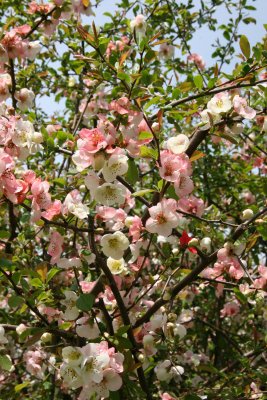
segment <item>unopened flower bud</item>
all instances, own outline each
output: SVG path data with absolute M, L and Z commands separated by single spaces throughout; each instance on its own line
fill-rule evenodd
M 17 326 L 16 328 L 16 332 L 19 336 L 20 335 L 27 329 L 27 326 L 24 324 L 21 324 Z
M 152 124 L 152 128 L 154 132 L 159 132 L 160 128 L 159 123 L 155 122 Z
M 142 364 L 145 360 L 145 358 L 143 354 L 141 353 L 139 353 L 138 355 L 138 359 Z
M 242 213 L 242 218 L 243 220 L 247 220 L 253 217 L 254 213 L 252 209 L 245 209 Z
M 169 313 L 168 316 L 168 320 L 171 322 L 175 322 L 177 319 L 177 315 L 174 313 Z
M 200 242 L 200 249 L 204 251 L 210 252 L 211 250 L 211 239 L 208 237 L 204 237 Z
M 199 240 L 197 238 L 193 238 L 188 242 L 188 246 L 191 247 L 191 246 L 196 247 L 199 245 Z
M 172 253 L 175 255 L 179 253 L 179 249 L 175 247 L 175 248 L 172 249 Z
M 51 343 L 52 339 L 52 334 L 48 332 L 44 332 L 46 333 L 42 334 L 41 339 L 40 337 L 41 342 L 45 344 L 47 343 Z
M 76 81 L 74 77 L 72 76 L 70 76 L 68 80 L 68 87 L 74 87 L 76 85 Z
M 34 132 L 33 137 L 33 142 L 39 144 L 43 142 L 43 137 L 41 133 L 39 132 Z

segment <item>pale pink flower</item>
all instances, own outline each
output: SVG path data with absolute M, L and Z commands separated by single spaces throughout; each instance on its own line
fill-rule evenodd
M 223 308 L 220 312 L 220 316 L 223 318 L 226 317 L 230 317 L 234 316 L 238 314 L 240 310 L 240 306 L 237 302 L 233 301 L 234 302 L 229 302 L 225 304 Z
M 153 233 L 157 233 L 163 236 L 167 236 L 171 235 L 173 229 L 177 227 L 179 222 L 179 218 L 176 212 L 177 205 L 175 200 L 171 199 L 164 199 L 155 206 L 148 209 L 150 216 L 146 223 L 146 228 L 149 232 Z
M 75 189 L 70 192 L 66 197 L 63 203 L 62 207 L 62 211 L 63 215 L 70 213 L 74 215 L 78 218 L 81 219 L 86 219 L 89 213 L 89 208 L 85 205 L 82 202 L 82 197 L 79 191 Z
M 178 211 L 179 213 L 179 209 L 185 212 L 194 214 L 200 217 L 201 217 L 204 211 L 205 207 L 203 200 L 192 195 L 188 196 L 190 197 L 184 197 L 178 200 Z
M 174 56 L 175 48 L 174 46 L 168 43 L 162 43 L 160 46 L 158 54 L 160 58 L 165 59 L 170 59 Z
M 219 114 L 229 112 L 232 107 L 232 102 L 228 94 L 229 93 L 221 92 L 223 93 L 218 93 L 213 96 L 211 100 L 207 103 L 207 108 L 211 113 L 212 114 Z
M 192 180 L 189 176 L 181 176 L 175 183 L 174 181 L 175 194 L 176 192 L 177 196 L 182 197 L 189 195 L 194 189 L 194 184 Z
M 47 219 L 47 220 L 51 220 L 55 217 L 54 216 L 61 214 L 62 204 L 60 200 L 55 200 L 55 201 L 51 203 L 47 209 L 41 213 L 41 216 Z
M 239 96 L 240 95 L 235 95 L 233 99 L 233 106 L 236 113 L 247 119 L 254 119 L 256 115 L 256 110 L 253 109 L 247 105 L 247 101 L 246 99 Z
M 131 29 L 135 31 L 136 33 L 142 35 L 140 36 L 144 36 L 146 31 L 147 24 L 145 20 L 145 16 L 141 14 L 138 14 L 130 23 L 130 25 Z
M 166 392 L 162 394 L 161 397 L 162 400 L 177 400 L 175 398 L 170 395 Z
M 32 207 L 34 208 L 47 209 L 51 204 L 51 196 L 49 193 L 49 189 L 50 185 L 47 181 L 43 181 L 42 182 L 40 178 L 37 178 L 32 184 L 31 188 L 32 196 Z
M 129 99 L 126 97 L 119 98 L 121 99 L 111 101 L 110 106 L 109 105 L 110 110 L 115 111 L 120 114 L 123 115 L 127 114 L 129 113 L 130 103 Z
M 180 165 L 180 161 L 178 157 L 169 151 L 163 150 L 160 155 L 161 165 L 159 168 L 159 173 L 161 177 L 162 178 L 168 181 L 173 182 L 177 181 L 180 177 L 180 173 L 179 169 Z
M 19 91 L 15 92 L 15 97 L 18 101 L 17 100 L 17 105 L 20 110 L 24 111 L 30 108 L 32 108 L 33 102 L 35 96 L 32 90 L 28 90 L 27 88 L 23 88 Z
M 191 53 L 193 54 L 188 55 L 187 59 L 189 62 L 193 62 L 200 70 L 204 70 L 205 66 L 205 63 L 203 59 L 200 55 L 196 53 Z
M 64 240 L 62 236 L 56 231 L 55 231 L 51 234 L 50 239 L 50 243 L 48 249 L 48 254 L 52 257 L 51 259 L 51 263 L 54 264 L 57 262 L 63 250 L 63 244 Z

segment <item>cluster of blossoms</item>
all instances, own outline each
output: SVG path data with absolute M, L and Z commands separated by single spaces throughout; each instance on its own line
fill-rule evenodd
M 32 60 L 37 56 L 41 49 L 41 45 L 40 45 L 39 41 L 30 41 L 24 38 L 31 31 L 31 27 L 28 25 L 23 25 L 18 27 L 11 30 L 4 35 L 0 42 L 0 63 L 6 63 L 9 59 L 22 58 L 26 58 Z
M 224 116 L 231 113 L 234 118 L 232 124 L 228 124 L 224 126 L 225 133 L 229 136 L 235 136 L 240 134 L 243 130 L 243 125 L 240 121 L 240 117 L 243 119 L 253 120 L 256 116 L 256 111 L 249 106 L 246 99 L 240 96 L 239 91 L 233 90 L 229 92 L 222 92 L 215 95 L 207 104 L 207 108 L 200 113 L 202 121 L 201 128 L 205 130 L 211 128 L 215 124 L 222 122 Z M 237 120 L 235 123 L 235 118 Z
M 121 353 L 115 352 L 114 347 L 109 347 L 107 342 L 103 341 L 100 344 L 90 343 L 82 347 L 72 347 L 70 346 L 63 348 L 62 353 L 63 363 L 60 368 L 60 372 L 65 384 L 71 389 L 83 388 L 79 396 L 79 400 L 89 400 L 94 395 L 96 399 L 107 398 L 110 392 L 119 390 L 122 385 L 122 379 L 120 375 L 123 371 L 123 363 L 124 357 Z

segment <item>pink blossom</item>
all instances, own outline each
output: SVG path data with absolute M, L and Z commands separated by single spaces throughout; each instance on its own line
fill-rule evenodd
M 247 105 L 247 101 L 246 99 L 239 96 L 239 95 L 235 95 L 233 99 L 233 104 L 235 112 L 247 119 L 254 119 L 256 115 L 256 111 Z
M 191 164 L 187 155 L 185 154 L 174 154 L 167 150 L 163 150 L 160 155 L 161 163 L 161 167 L 159 167 L 159 172 L 161 177 L 166 180 L 171 182 L 175 182 L 179 180 L 181 176 L 187 176 L 191 175 L 192 171 Z
M 85 293 L 90 293 L 94 287 L 95 286 L 95 282 L 81 281 L 80 282 L 80 286 L 84 294 Z
M 55 201 L 51 203 L 49 207 L 44 211 L 41 213 L 42 217 L 46 218 L 47 220 L 51 220 L 55 217 L 54 216 L 61 214 L 62 204 L 60 200 L 55 200 Z
M 146 224 L 146 228 L 149 232 L 153 233 L 157 233 L 164 236 L 170 236 L 173 228 L 176 228 L 179 222 L 179 218 L 176 212 L 177 205 L 175 200 L 171 199 L 164 199 L 155 206 L 152 207 L 148 210 L 151 217 L 147 220 Z
M 190 197 L 184 197 L 178 200 L 178 211 L 179 213 L 179 209 L 185 212 L 194 214 L 200 217 L 201 217 L 204 211 L 205 207 L 203 200 L 192 195 L 188 196 Z
M 196 63 L 195 64 L 200 70 L 204 70 L 205 66 L 205 63 L 203 59 L 200 55 L 196 53 L 191 53 L 193 54 L 188 55 L 187 60 L 190 62 Z
M 175 193 L 178 195 L 176 196 L 183 197 L 189 195 L 194 189 L 194 184 L 191 178 L 187 176 L 182 176 L 174 183 Z
M 91 129 L 83 128 L 79 133 L 80 138 L 83 140 L 82 147 L 83 149 L 89 153 L 94 153 L 107 146 L 107 143 L 105 138 L 101 131 L 97 128 Z
M 225 304 L 223 308 L 220 312 L 220 316 L 223 318 L 229 316 L 227 317 L 231 317 L 234 316 L 238 314 L 240 310 L 240 306 L 237 302 L 233 301 L 234 302 L 229 302 Z
M 166 392 L 162 394 L 161 397 L 162 400 L 177 400 L 175 398 L 170 395 Z
M 120 114 L 123 115 L 127 114 L 129 113 L 130 103 L 129 99 L 126 97 L 125 97 L 120 98 L 120 99 L 112 101 L 109 106 L 110 110 L 115 111 Z
M 48 254 L 52 257 L 51 260 L 51 264 L 55 264 L 58 260 L 63 250 L 63 247 L 62 247 L 64 240 L 62 236 L 56 231 L 55 231 L 51 234 L 50 239 L 50 243 L 48 249 Z
M 141 233 L 143 227 L 141 218 L 137 216 L 134 216 L 132 220 L 131 224 L 129 228 L 129 235 L 132 236 L 132 242 L 137 242 L 135 241 L 139 240 Z

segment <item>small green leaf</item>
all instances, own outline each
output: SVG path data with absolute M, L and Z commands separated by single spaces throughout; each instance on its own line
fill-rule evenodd
M 24 389 L 25 388 L 31 384 L 29 383 L 31 382 L 27 381 L 26 382 L 19 384 L 15 386 L 15 392 L 17 393 Z
M 245 57 L 248 58 L 250 57 L 251 50 L 249 41 L 245 35 L 242 35 L 240 39 L 239 45 L 240 43 L 240 48 Z
M 24 299 L 20 296 L 15 295 L 11 296 L 8 300 L 8 303 L 11 308 L 15 308 L 23 304 L 24 303 Z
M 10 232 L 2 230 L 0 230 L 0 239 L 8 239 L 10 235 Z
M 157 160 L 158 156 L 158 153 L 156 149 L 152 149 L 152 148 L 145 146 L 141 146 L 140 149 L 140 156 L 146 158 L 152 158 L 156 160 Z
M 51 268 L 47 274 L 46 281 L 48 283 L 56 274 L 60 272 L 60 269 L 55 268 L 52 268 L 52 270 Z
M 234 136 L 223 133 L 220 133 L 220 137 L 221 137 L 227 140 L 233 144 L 238 144 L 238 141 Z
M 124 81 L 129 84 L 130 84 L 131 80 L 131 79 L 129 75 L 125 73 L 120 71 L 121 72 L 118 72 L 117 76 L 120 80 Z
M 13 367 L 12 362 L 9 356 L 5 355 L 1 355 L 0 358 L 0 369 L 6 370 L 7 371 L 11 371 L 12 367 Z
M 193 77 L 195 85 L 198 89 L 202 89 L 203 85 L 203 79 L 201 75 L 196 75 L 198 76 L 194 76 L 194 79 Z
M 12 266 L 12 262 L 9 260 L 5 258 L 1 258 L 0 261 L 0 266 L 10 268 Z
M 82 311 L 90 311 L 93 306 L 95 298 L 92 294 L 88 293 L 84 293 L 83 295 L 82 293 L 76 302 L 76 307 Z
M 132 192 L 132 196 L 137 197 L 144 196 L 144 195 L 155 191 L 152 189 L 142 189 L 144 190 L 137 191 L 133 193 Z
M 118 391 L 114 392 L 110 391 L 109 395 L 109 399 L 112 400 L 120 400 L 121 398 L 120 393 Z
M 143 131 L 141 132 L 140 132 L 138 136 L 138 140 L 144 140 L 153 138 L 153 134 L 151 132 Z
M 245 295 L 237 288 L 234 288 L 233 290 L 237 299 L 243 304 L 246 304 L 247 303 L 247 299 Z
M 30 284 L 35 287 L 42 287 L 43 285 L 42 281 L 38 278 L 34 278 L 30 280 Z
M 59 328 L 63 330 L 67 330 L 71 328 L 72 327 L 72 323 L 70 322 L 66 322 L 62 323 L 60 326 L 59 324 Z
M 117 336 L 121 336 L 127 332 L 129 330 L 130 326 L 131 325 L 125 325 L 127 326 L 122 326 L 117 330 L 116 334 Z
M 126 175 L 125 176 L 126 181 L 133 185 L 138 181 L 139 177 L 139 172 L 137 167 L 133 159 L 129 159 L 128 162 L 128 170 Z
M 132 344 L 129 339 L 125 338 L 121 336 L 118 339 L 119 343 L 119 347 L 122 349 L 132 349 Z

